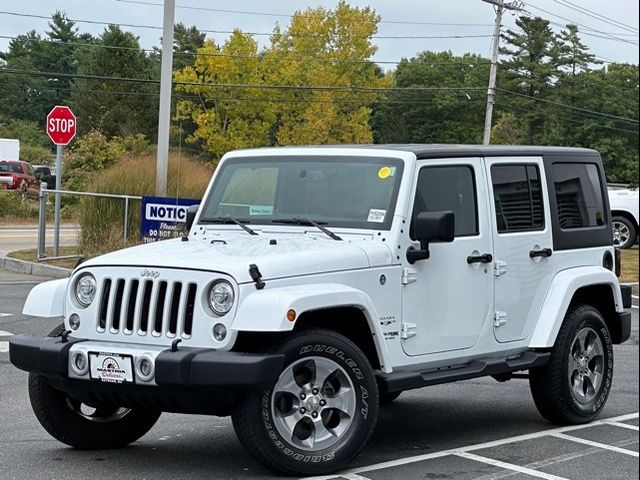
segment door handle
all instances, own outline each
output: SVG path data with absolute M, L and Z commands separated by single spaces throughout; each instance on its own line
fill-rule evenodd
M 552 255 L 552 249 L 548 248 L 543 248 L 545 249 L 535 250 L 531 250 L 529 253 L 529 257 L 532 259 L 538 257 L 551 257 Z
M 485 253 L 485 254 L 473 256 L 468 256 L 467 259 L 467 263 L 469 264 L 480 263 L 491 263 L 493 260 L 493 256 L 489 253 Z

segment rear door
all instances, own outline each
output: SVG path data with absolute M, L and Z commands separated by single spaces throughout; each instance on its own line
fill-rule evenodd
M 493 237 L 495 288 L 494 334 L 499 343 L 525 339 L 532 330 L 553 275 L 553 245 L 544 165 L 541 157 L 519 157 L 509 158 L 502 157 L 485 159 L 489 178 L 493 224 Z

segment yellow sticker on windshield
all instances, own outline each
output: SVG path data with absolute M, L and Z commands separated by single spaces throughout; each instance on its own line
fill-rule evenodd
M 394 172 L 393 172 L 392 168 L 387 166 L 382 166 L 378 171 L 378 177 L 381 179 L 385 179 L 393 175 Z

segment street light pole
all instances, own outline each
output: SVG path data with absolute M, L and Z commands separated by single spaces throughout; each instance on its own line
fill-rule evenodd
M 491 56 L 491 63 L 489 81 L 487 93 L 487 100 L 483 139 L 483 145 L 489 145 L 491 132 L 493 111 L 495 100 L 495 94 L 497 71 L 499 56 L 499 46 L 501 31 L 501 25 L 503 14 L 505 10 L 521 10 L 515 1 L 507 5 L 503 0 L 481 0 L 487 3 L 494 5 L 496 13 L 495 20 Z
M 169 135 L 171 108 L 172 78 L 173 60 L 174 25 L 175 11 L 175 0 L 164 0 L 163 29 L 162 46 L 161 79 L 159 111 L 158 130 L 157 153 L 156 192 L 157 196 L 166 196 L 167 192 L 168 158 L 169 152 Z

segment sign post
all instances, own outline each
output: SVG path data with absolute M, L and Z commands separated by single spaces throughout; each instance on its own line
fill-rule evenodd
M 55 211 L 54 248 L 53 257 L 59 256 L 60 220 L 60 215 L 61 199 L 60 195 L 62 174 L 62 146 L 69 144 L 76 134 L 77 122 L 75 116 L 69 107 L 63 106 L 55 106 L 47 116 L 46 125 L 46 133 L 57 147 L 55 172 L 56 170 L 55 201 Z

